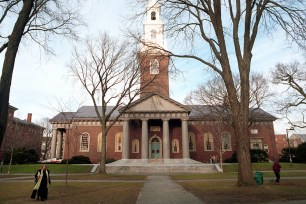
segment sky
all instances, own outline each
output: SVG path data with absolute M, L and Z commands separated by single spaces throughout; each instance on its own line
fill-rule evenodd
M 56 38 L 50 42 L 56 55 L 54 56 L 46 54 L 39 48 L 29 42 L 22 43 L 16 61 L 10 96 L 10 104 L 18 109 L 15 116 L 21 119 L 26 119 L 28 113 L 32 113 L 32 121 L 37 123 L 41 119 L 46 117 L 51 118 L 55 116 L 58 112 L 58 101 L 67 102 L 72 99 L 81 100 L 86 94 L 70 75 L 67 65 L 70 59 L 71 53 L 73 46 L 79 44 L 70 42 L 64 39 Z M 127 1 L 123 0 L 109 1 L 89 0 L 85 1 L 81 11 L 87 23 L 87 27 L 79 28 L 80 36 L 84 37 L 89 36 L 97 36 L 99 32 L 106 31 L 112 35 L 120 36 L 124 27 L 126 16 L 133 13 L 133 9 L 129 9 Z M 269 39 L 259 37 L 253 51 L 253 56 L 252 69 L 263 73 L 269 77 L 271 69 L 279 62 L 289 62 L 296 59 L 302 59 L 302 56 L 298 53 L 296 49 L 292 49 L 285 43 L 282 36 L 275 35 Z M 190 61 L 175 60 L 176 65 L 183 74 L 170 77 L 170 97 L 179 102 L 183 103 L 185 96 L 197 87 L 203 80 L 205 73 L 200 65 Z M 285 129 L 289 127 L 286 121 L 282 120 L 277 120 L 274 125 L 276 134 L 285 134 Z M 268 106 L 263 108 L 268 112 L 278 117 Z M 143 25 L 135 22 L 134 26 L 141 30 Z M 83 105 L 91 105 L 91 101 L 87 100 Z M 0 54 L 0 61 L 3 62 L 3 54 Z M 77 107 L 72 107 L 70 111 L 76 111 Z

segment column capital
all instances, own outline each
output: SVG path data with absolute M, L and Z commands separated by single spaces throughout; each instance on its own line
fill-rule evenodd
M 163 121 L 169 121 L 171 119 L 167 117 L 166 118 L 162 118 Z
M 187 117 L 182 117 L 181 120 L 184 121 L 188 121 L 190 119 Z

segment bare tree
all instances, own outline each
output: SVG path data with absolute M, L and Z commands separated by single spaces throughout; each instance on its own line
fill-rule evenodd
M 197 0 L 193 1 L 187 0 L 155 0 L 151 1 L 159 4 L 163 10 L 163 15 L 167 21 L 165 30 L 177 43 L 184 44 L 181 40 L 185 40 L 185 45 L 191 45 L 190 49 L 182 49 L 181 53 L 169 52 L 171 56 L 193 59 L 208 67 L 221 77 L 224 82 L 228 97 L 230 114 L 237 143 L 238 173 L 237 186 L 251 185 L 255 185 L 252 168 L 250 154 L 250 144 L 248 131 L 249 115 L 249 104 L 250 74 L 252 57 L 252 53 L 258 33 L 266 29 L 269 33 L 275 31 L 279 28 L 284 30 L 294 41 L 299 43 L 299 39 L 305 35 L 305 1 L 300 0 L 294 1 L 250 0 L 242 1 L 222 0 Z M 238 69 L 240 81 L 240 92 L 238 93 L 234 82 L 233 69 Z M 147 3 L 147 0 L 131 0 L 135 2 Z M 210 57 L 205 51 L 210 51 Z
M 78 111 L 74 112 L 73 113 L 74 106 L 78 106 L 77 111 L 82 106 L 83 102 L 82 99 L 80 103 L 80 101 L 72 99 L 65 101 L 66 100 L 56 98 L 52 106 L 51 104 L 52 109 L 58 113 L 56 121 L 57 122 L 61 124 L 65 130 L 64 144 L 66 149 L 65 150 L 67 158 L 66 163 L 65 179 L 65 183 L 66 187 L 68 184 L 69 164 L 70 152 L 75 152 L 76 150 L 76 146 L 78 142 L 77 142 L 81 133 L 78 129 L 76 118 L 77 114 L 79 113 Z M 49 120 L 50 123 L 54 122 L 51 120 Z
M 210 125 L 209 125 L 213 138 L 208 139 L 213 140 L 214 144 L 214 150 L 218 152 L 220 160 L 222 166 L 222 155 L 227 151 L 224 147 L 224 141 L 222 133 L 225 131 L 233 132 L 232 122 L 230 115 L 230 105 L 226 89 L 224 82 L 220 76 L 214 75 L 212 79 L 207 81 L 204 83 L 199 85 L 197 89 L 191 92 L 185 99 L 185 103 L 189 105 L 201 115 L 210 120 Z M 251 111 L 250 115 L 259 108 L 261 107 L 264 102 L 267 102 L 268 98 L 274 95 L 269 91 L 269 87 L 268 80 L 261 74 L 257 73 L 253 73 L 250 77 L 250 100 L 249 102 Z M 240 93 L 240 83 L 238 75 L 234 75 L 234 82 L 237 93 Z M 249 122 L 249 127 L 254 122 L 252 117 L 250 117 Z M 206 108 L 203 108 L 203 104 L 207 106 Z M 208 109 L 209 113 L 206 113 Z M 201 104 L 200 106 L 197 104 Z
M 296 127 L 301 128 L 306 128 L 306 79 L 306 62 L 302 64 L 296 61 L 295 62 L 287 64 L 280 63 L 276 65 L 275 69 L 272 73 L 273 77 L 273 83 L 279 85 L 283 85 L 287 89 L 281 94 L 287 96 L 282 98 L 277 102 L 278 108 L 278 112 L 284 115 L 288 119 L 290 124 Z M 289 114 L 294 113 L 295 117 L 294 119 L 290 119 Z M 300 121 L 298 116 L 300 116 Z
M 13 156 L 16 149 L 16 148 L 20 147 L 21 142 L 24 140 L 25 130 L 24 132 L 24 127 L 21 123 L 17 121 L 18 119 L 16 118 L 12 118 L 14 119 L 11 119 L 9 124 L 8 125 L 5 137 L 5 144 L 3 149 L 7 152 L 9 152 L 10 156 L 8 171 L 7 173 L 10 174 L 11 166 L 13 162 Z
M 199 85 L 197 89 L 191 92 L 185 99 L 185 103 L 194 106 L 193 108 L 197 108 L 196 104 L 207 105 L 217 118 L 215 119 L 220 121 L 219 117 L 221 117 L 223 121 L 229 121 L 230 117 L 229 118 L 230 110 L 229 112 L 230 104 L 225 84 L 221 77 L 218 75 L 214 75 L 211 79 Z M 255 111 L 262 106 L 264 102 L 267 102 L 270 97 L 274 95 L 269 89 L 269 84 L 267 79 L 262 74 L 256 73 L 252 73 L 250 77 L 249 102 L 249 107 L 251 111 Z M 235 75 L 234 74 L 233 78 L 236 91 L 240 96 L 241 89 L 239 76 Z M 249 125 L 251 125 L 253 121 L 249 119 Z M 232 121 L 228 122 L 228 124 L 231 125 Z M 201 112 L 201 108 L 197 111 Z
M 75 48 L 74 55 L 69 65 L 70 68 L 73 74 L 82 85 L 90 97 L 94 105 L 95 111 L 101 126 L 102 137 L 101 152 L 101 159 L 99 173 L 106 174 L 105 162 L 106 158 L 106 136 L 111 127 L 117 122 L 121 115 L 140 93 L 140 77 L 141 73 L 140 66 L 144 57 L 144 55 L 138 57 L 136 48 L 135 43 L 126 41 L 121 41 L 118 39 L 113 39 L 107 34 L 105 33 L 100 35 L 97 39 L 91 40 L 87 40 L 85 43 L 85 48 L 79 45 L 80 49 Z M 112 118 L 111 117 L 118 108 L 122 108 L 119 114 Z M 141 87 L 142 89 L 150 85 L 150 81 L 154 81 L 151 79 L 144 84 L 146 85 Z
M 75 30 L 81 23 L 78 8 L 75 4 L 70 1 L 58 0 L 0 0 L 0 25 L 2 28 L 0 32 L 0 53 L 5 51 L 5 55 L 2 70 L 0 85 L 0 145 L 1 145 L 5 132 L 7 120 L 9 97 L 12 78 L 18 50 L 21 41 L 27 38 L 37 43 L 47 51 L 52 53 L 52 51 L 47 45 L 48 40 L 49 42 L 51 36 L 65 36 L 75 38 L 77 35 Z
M 52 129 L 51 125 L 49 121 L 51 119 L 47 118 L 43 118 L 39 123 L 40 126 L 44 128 L 43 135 L 43 141 L 45 144 L 45 145 L 42 150 L 42 160 L 44 160 L 49 157 L 46 157 L 50 151 L 51 145 L 52 133 Z

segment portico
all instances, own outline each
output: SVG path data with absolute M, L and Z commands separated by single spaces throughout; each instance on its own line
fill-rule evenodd
M 149 159 L 161 159 L 165 162 L 169 162 L 171 158 L 171 141 L 174 140 L 170 136 L 169 122 L 174 120 L 176 121 L 180 121 L 179 127 L 181 131 L 178 135 L 176 132 L 176 138 L 180 137 L 182 153 L 182 159 L 190 159 L 189 152 L 188 129 L 188 115 L 190 111 L 183 105 L 165 96 L 154 93 L 141 98 L 133 103 L 128 110 L 125 110 L 121 117 L 123 124 L 122 159 L 124 160 L 131 159 L 129 150 L 131 149 L 130 134 L 129 121 L 134 120 L 141 121 L 141 146 L 140 144 L 141 158 L 142 162 L 148 162 Z

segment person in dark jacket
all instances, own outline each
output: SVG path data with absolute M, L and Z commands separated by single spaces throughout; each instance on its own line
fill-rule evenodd
M 51 172 L 47 169 L 46 165 L 42 165 L 41 169 L 38 170 L 35 175 L 35 181 L 36 183 L 33 190 L 31 197 L 34 200 L 37 195 L 37 201 L 39 198 L 43 201 L 48 198 L 48 184 L 51 184 L 50 173 Z
M 273 168 L 274 173 L 276 178 L 275 182 L 278 183 L 280 182 L 280 172 L 281 166 L 277 160 L 275 160 L 272 168 Z

